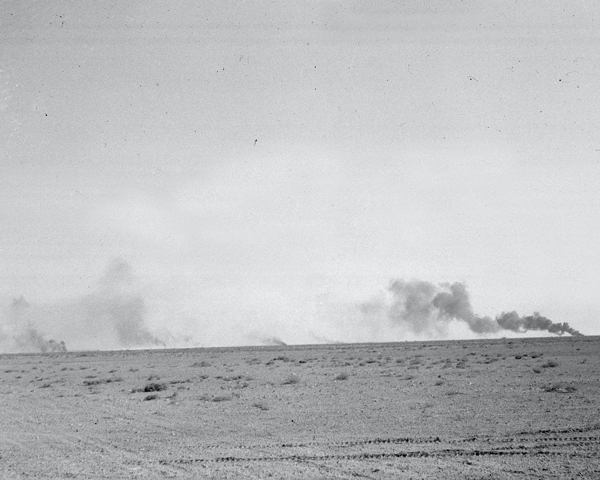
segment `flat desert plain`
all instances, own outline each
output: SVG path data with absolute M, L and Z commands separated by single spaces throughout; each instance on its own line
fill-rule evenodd
M 555 337 L 458 341 L 321 345 L 0 355 L 0 478 L 79 478 L 83 479 L 152 478 L 372 478 L 600 478 L 600 337 Z

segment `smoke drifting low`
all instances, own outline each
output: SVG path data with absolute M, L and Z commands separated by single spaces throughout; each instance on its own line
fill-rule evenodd
M 146 325 L 146 307 L 143 297 L 136 288 L 135 279 L 130 266 L 124 260 L 114 260 L 108 267 L 98 284 L 97 291 L 69 302 L 39 305 L 31 305 L 22 297 L 15 299 L 0 319 L 0 353 L 25 352 L 49 352 L 64 351 L 73 344 L 75 349 L 108 349 L 165 346 L 164 342 L 151 332 Z M 48 335 L 61 340 L 47 339 Z
M 7 315 L 7 324 L 0 329 L 0 346 L 4 346 L 0 351 L 4 351 L 7 346 L 10 350 L 19 351 L 40 351 L 44 353 L 49 352 L 63 352 L 67 350 L 64 341 L 58 342 L 52 339 L 47 340 L 31 322 L 25 319 L 28 310 L 30 306 L 22 296 L 13 300 Z
M 574 336 L 583 335 L 566 323 L 555 323 L 536 312 L 531 316 L 520 317 L 515 311 L 503 313 L 494 319 L 487 316 L 481 317 L 474 314 L 471 305 L 469 295 L 464 284 L 458 283 L 436 285 L 425 281 L 392 280 L 388 288 L 389 300 L 379 299 L 359 305 L 360 309 L 366 318 L 384 314 L 396 326 L 403 326 L 416 335 L 431 338 L 445 338 L 453 321 L 463 322 L 473 332 L 480 335 L 499 333 L 504 330 L 522 333 L 528 331 L 545 331 L 560 335 L 567 333 Z

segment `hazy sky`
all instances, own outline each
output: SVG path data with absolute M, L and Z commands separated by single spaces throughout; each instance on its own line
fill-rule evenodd
M 475 313 L 494 317 L 504 311 L 539 312 L 557 322 L 567 322 L 585 334 L 600 334 L 600 7 L 592 1 L 372 1 L 191 2 L 27 1 L 2 1 L 0 19 L 0 300 L 3 308 L 22 295 L 39 312 L 30 319 L 44 336 L 67 336 L 74 347 L 108 348 L 114 341 L 79 341 L 68 332 L 78 320 L 75 305 L 98 294 L 116 259 L 131 270 L 123 283 L 143 301 L 143 322 L 150 331 L 190 336 L 196 345 L 254 344 L 272 336 L 288 342 L 391 340 L 412 338 L 384 323 L 370 324 L 355 307 L 383 295 L 392 279 L 466 283 Z M 450 337 L 470 336 L 459 328 Z

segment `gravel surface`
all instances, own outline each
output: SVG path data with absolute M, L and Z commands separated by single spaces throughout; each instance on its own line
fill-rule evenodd
M 169 350 L 0 355 L 0 478 L 98 479 L 143 478 L 453 478 L 600 478 L 600 337 L 555 337 L 490 340 Z

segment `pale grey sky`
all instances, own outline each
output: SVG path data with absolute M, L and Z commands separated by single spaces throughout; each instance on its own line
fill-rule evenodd
M 476 314 L 494 316 L 511 309 L 525 315 L 538 311 L 556 322 L 567 322 L 585 334 L 600 334 L 600 208 L 600 7 L 591 1 L 471 2 L 446 1 L 419 2 L 261 2 L 243 0 L 234 2 L 113 2 L 103 1 L 3 2 L 0 14 L 0 296 L 3 307 L 21 295 L 39 312 L 30 320 L 44 336 L 67 337 L 73 347 L 102 348 L 114 345 L 69 337 L 69 325 L 78 322 L 77 313 L 56 314 L 99 290 L 98 283 L 116 257 L 129 264 L 135 278 L 129 285 L 144 302 L 144 321 L 150 330 L 189 335 L 199 345 L 252 343 L 273 336 L 290 343 L 330 340 L 401 340 L 410 337 L 384 323 L 369 324 L 354 307 L 384 293 L 391 279 L 421 279 L 434 283 L 465 282 Z M 449 336 L 471 338 L 471 333 L 457 328 Z

